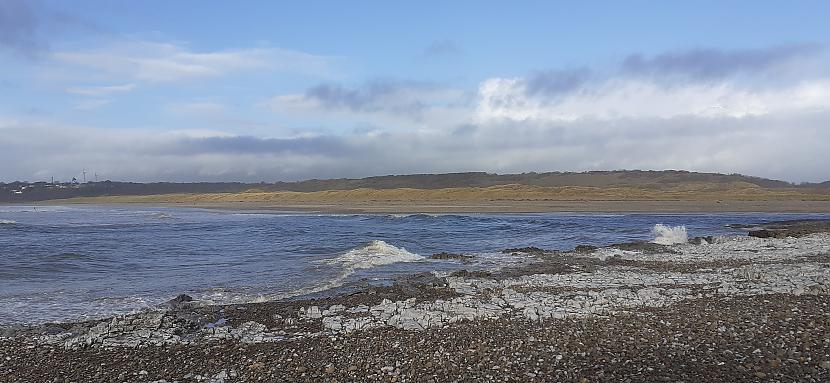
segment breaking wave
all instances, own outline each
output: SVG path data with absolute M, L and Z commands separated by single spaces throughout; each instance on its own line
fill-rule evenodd
M 388 214 L 387 217 L 391 219 L 399 219 L 416 217 L 417 218 L 436 218 L 442 216 L 438 214 L 424 213 L 396 213 L 394 214 Z
M 317 293 L 336 288 L 342 286 L 349 276 L 362 269 L 370 269 L 375 267 L 407 262 L 417 262 L 427 260 L 423 256 L 409 252 L 404 248 L 391 245 L 381 240 L 373 240 L 365 245 L 351 250 L 335 258 L 322 261 L 326 265 L 338 267 L 342 269 L 339 275 L 327 281 L 316 285 L 295 290 L 288 293 L 275 295 L 260 299 L 275 300 Z
M 416 262 L 426 259 L 422 256 L 409 252 L 404 248 L 396 247 L 380 240 L 373 240 L 364 246 L 359 248 L 353 249 L 336 258 L 325 261 L 326 264 L 343 267 L 347 271 L 353 272 L 360 269 L 367 269 L 378 266 L 388 265 L 401 262 Z
M 6 220 L 0 219 L 0 225 L 13 225 L 17 223 L 16 221 L 10 220 Z
M 173 218 L 173 216 L 167 213 L 163 213 L 159 212 L 157 213 L 153 213 L 148 215 L 149 218 L 158 219 L 160 220 L 171 219 Z
M 661 224 L 656 224 L 652 229 L 652 233 L 655 237 L 653 243 L 664 245 L 683 244 L 688 242 L 688 234 L 685 226 L 675 226 L 673 227 Z

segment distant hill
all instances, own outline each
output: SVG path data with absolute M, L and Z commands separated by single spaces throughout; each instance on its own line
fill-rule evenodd
M 730 188 L 754 187 L 768 189 L 800 188 L 830 190 L 830 181 L 819 184 L 806 184 L 796 185 L 781 181 L 736 174 L 701 173 L 684 171 L 635 171 L 557 172 L 510 174 L 503 175 L 480 172 L 437 174 L 392 175 L 352 179 L 309 180 L 294 182 L 259 183 L 138 183 L 109 181 L 58 185 L 41 182 L 35 183 L 20 182 L 4 184 L 0 183 L 0 202 L 20 202 L 83 197 L 137 195 L 152 195 L 180 193 L 236 193 L 248 191 L 273 192 L 285 191 L 302 192 L 314 192 L 332 190 L 377 189 L 419 189 L 482 188 L 509 185 L 522 185 L 540 187 L 592 187 L 596 188 L 627 187 L 650 189 L 662 189 L 686 186 L 700 186 Z
M 700 173 L 684 171 L 636 171 L 555 172 L 537 173 L 507 174 L 503 175 L 480 172 L 434 174 L 395 175 L 350 179 L 310 180 L 298 182 L 281 182 L 266 186 L 268 191 L 299 191 L 346 190 L 362 188 L 379 189 L 411 188 L 430 189 L 472 187 L 487 187 L 514 184 L 547 187 L 581 186 L 592 187 L 627 186 L 675 186 L 691 183 L 706 183 L 723 184 L 746 183 L 765 188 L 779 188 L 794 187 L 794 185 L 783 181 L 734 174 L 728 175 L 713 173 Z

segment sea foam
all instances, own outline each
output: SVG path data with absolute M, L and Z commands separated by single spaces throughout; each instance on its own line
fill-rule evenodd
M 687 231 L 685 226 L 675 226 L 673 227 L 661 224 L 656 224 L 652 229 L 652 233 L 655 237 L 652 242 L 657 244 L 666 245 L 680 244 L 687 243 L 688 239 Z
M 149 218 L 157 219 L 162 220 L 168 219 L 172 219 L 173 217 L 172 215 L 167 213 L 157 212 L 158 213 L 153 213 L 148 215 Z
M 344 270 L 352 272 L 361 269 L 365 269 L 402 262 L 417 262 L 425 259 L 424 257 L 410 252 L 403 248 L 396 247 L 380 240 L 374 240 L 361 247 L 353 249 L 333 259 L 325 261 L 326 265 L 341 266 Z
M 317 293 L 342 286 L 348 278 L 358 270 L 406 262 L 417 262 L 425 260 L 423 256 L 409 252 L 404 248 L 391 245 L 381 240 L 373 240 L 363 246 L 355 248 L 335 258 L 320 261 L 324 264 L 339 268 L 341 272 L 336 276 L 323 282 L 286 293 L 257 298 L 257 300 L 275 300 L 304 295 Z
M 0 219 L 0 225 L 12 225 L 17 223 L 16 221 L 10 220 L 6 220 Z

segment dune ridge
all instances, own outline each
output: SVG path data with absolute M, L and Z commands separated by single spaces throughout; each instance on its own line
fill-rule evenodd
M 654 201 L 658 200 L 675 201 L 830 201 L 830 193 L 819 190 L 788 188 L 763 188 L 750 183 L 737 182 L 726 184 L 696 183 L 658 187 L 589 187 L 581 186 L 547 187 L 514 184 L 486 187 L 472 187 L 429 189 L 406 188 L 382 189 L 361 188 L 349 190 L 331 190 L 310 192 L 249 190 L 236 193 L 180 193 L 134 196 L 117 196 L 83 197 L 64 200 L 77 203 L 223 203 L 246 202 L 297 203 L 361 203 L 384 202 L 482 202 L 505 201 Z

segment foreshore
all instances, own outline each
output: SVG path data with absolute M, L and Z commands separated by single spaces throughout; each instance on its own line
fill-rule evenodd
M 357 286 L 323 298 L 222 306 L 203 305 L 182 296 L 153 311 L 88 322 L 3 327 L 0 331 L 0 382 L 52 382 L 129 381 L 152 382 L 322 381 L 577 381 L 827 381 L 830 377 L 830 238 L 825 223 L 783 223 L 743 237 L 696 238 L 689 243 L 666 246 L 648 243 L 622 244 L 599 249 L 584 245 L 565 253 L 532 248 L 504 250 L 516 256 L 534 259 L 528 266 L 487 272 L 426 273 L 404 278 L 389 286 Z M 464 261 L 465 254 L 439 254 Z
M 434 214 L 469 213 L 747 213 L 756 212 L 779 213 L 830 213 L 830 201 L 811 200 L 795 201 L 757 200 L 753 201 L 742 201 L 638 200 L 572 201 L 523 201 L 509 200 L 482 202 L 478 201 L 442 201 L 419 203 L 386 201 L 325 203 L 319 202 L 293 203 L 279 203 L 259 201 L 215 202 L 172 201 L 167 200 L 149 201 L 142 199 L 118 198 L 82 198 L 77 199 L 42 201 L 27 204 L 35 206 L 64 205 L 113 205 L 163 207 L 180 207 L 225 210 L 288 212 L 297 212 L 331 214 L 415 214 L 419 213 Z
M 545 187 L 513 184 L 484 187 L 460 187 L 433 189 L 398 188 L 388 189 L 353 189 L 300 192 L 290 191 L 263 191 L 255 189 L 233 193 L 186 193 L 84 197 L 36 202 L 42 205 L 93 204 L 124 204 L 135 205 L 193 207 L 215 209 L 317 212 L 322 213 L 539 213 L 549 212 L 618 213 L 630 212 L 653 213 L 767 212 L 776 213 L 830 213 L 830 189 L 766 188 L 744 183 L 730 184 L 692 183 L 683 185 L 593 187 L 575 186 Z

